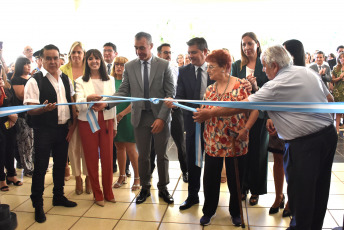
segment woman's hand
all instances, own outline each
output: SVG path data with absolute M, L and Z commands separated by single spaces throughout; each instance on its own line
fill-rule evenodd
M 117 114 L 116 117 L 117 123 L 119 123 L 125 115 L 121 114 L 123 113 L 121 112 Z
M 243 82 L 243 84 L 247 91 L 250 93 L 252 92 L 252 87 L 251 83 L 247 80 L 245 79 Z
M 249 135 L 248 135 L 249 133 L 247 128 L 244 128 L 238 131 L 238 135 L 236 139 L 238 141 L 244 141 L 248 140 Z
M 193 118 L 195 122 L 201 123 L 211 118 L 212 116 L 211 109 L 205 108 L 197 108 L 197 112 L 194 112 L 193 115 L 194 115 Z
M 258 87 L 256 77 L 253 76 L 253 74 L 249 74 L 251 75 L 247 76 L 247 80 L 251 83 L 252 87 L 252 88 L 254 91 L 258 91 Z
M 277 132 L 271 119 L 268 119 L 266 125 L 267 130 L 269 133 L 269 135 L 273 136 L 277 135 Z
M 87 98 L 87 102 L 92 101 L 98 101 L 102 99 L 103 98 L 99 95 L 95 94 L 90 94 L 92 95 L 88 95 Z
M 115 138 L 117 134 L 117 130 L 113 130 L 113 138 Z
M 342 80 L 343 81 L 344 76 L 344 72 L 342 73 L 341 73 L 339 77 L 341 81 Z

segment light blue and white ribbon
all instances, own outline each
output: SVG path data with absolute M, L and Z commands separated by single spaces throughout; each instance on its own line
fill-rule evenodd
M 235 108 L 255 110 L 272 111 L 293 112 L 316 113 L 344 113 L 344 102 L 321 103 L 309 102 L 254 102 L 220 101 L 185 100 L 175 99 L 144 98 L 130 97 L 112 96 L 102 95 L 103 97 L 107 97 L 117 99 L 117 100 L 106 101 L 106 103 L 117 103 L 143 101 L 149 101 L 157 105 L 161 101 L 172 101 L 196 104 L 201 105 L 219 106 L 220 107 Z M 95 132 L 100 129 L 94 112 L 91 108 L 94 103 L 102 103 L 105 101 L 99 101 L 95 102 L 69 103 L 55 104 L 58 105 L 67 105 L 86 104 L 90 104 L 88 111 L 86 116 L 91 128 L 92 132 Z M 25 112 L 34 109 L 43 107 L 46 105 L 26 105 L 22 106 L 16 106 L 0 108 L 0 117 L 2 117 L 17 113 Z M 200 132 L 201 128 L 199 123 L 196 123 L 196 138 L 195 142 L 196 146 L 196 160 L 195 164 L 200 167 L 202 167 L 202 163 L 201 144 L 201 134 Z M 172 103 L 181 108 L 193 112 L 197 111 L 196 109 L 177 103 Z

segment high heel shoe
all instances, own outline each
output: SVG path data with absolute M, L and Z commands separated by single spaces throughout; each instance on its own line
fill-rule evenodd
M 254 206 L 258 204 L 259 196 L 260 195 L 251 195 L 251 196 L 249 200 L 249 204 L 252 206 Z
M 8 179 L 8 177 L 6 177 L 6 181 L 7 185 L 13 184 L 13 185 L 17 186 L 21 186 L 24 184 L 19 180 L 18 180 L 15 182 L 11 180 Z
M 64 180 L 66 181 L 70 180 L 70 169 L 69 165 L 66 165 L 65 170 L 65 175 Z
M 109 200 L 105 200 L 112 203 L 116 203 L 116 201 L 114 197 L 113 199 Z
M 85 186 L 86 188 L 85 189 L 87 194 L 91 194 L 92 192 L 91 182 L 90 181 L 89 176 L 86 176 L 85 182 Z
M 77 195 L 81 195 L 83 192 L 83 182 L 81 176 L 77 176 L 76 178 L 75 176 L 76 182 L 75 192 Z
M 113 188 L 119 188 L 125 184 L 127 184 L 127 180 L 126 182 L 127 178 L 127 177 L 124 173 L 124 175 L 120 175 L 117 181 L 114 185 Z M 119 182 L 119 180 L 122 176 L 124 178 L 122 182 Z
M 105 203 L 104 200 L 100 200 L 102 201 L 95 201 L 95 205 L 96 204 L 99 206 L 104 207 Z
M 282 215 L 282 217 L 290 217 L 291 215 L 291 213 L 289 209 L 284 209 Z
M 4 181 L 0 181 L 0 191 L 5 191 L 3 192 L 8 191 L 9 191 L 9 187 L 5 181 L 4 179 Z
M 283 217 L 288 217 L 292 216 L 291 212 L 289 208 L 289 203 L 287 202 L 283 211 L 282 216 Z
M 135 180 L 140 180 L 140 179 L 140 177 L 136 177 L 138 178 L 134 178 L 134 183 L 131 188 L 132 191 L 136 191 L 140 189 L 141 188 L 140 183 L 140 181 L 139 182 L 139 183 L 135 183 Z
M 269 214 L 274 214 L 280 211 L 279 210 L 279 209 L 283 209 L 284 207 L 285 201 L 285 197 L 283 193 L 283 197 L 278 207 L 271 207 L 269 211 Z

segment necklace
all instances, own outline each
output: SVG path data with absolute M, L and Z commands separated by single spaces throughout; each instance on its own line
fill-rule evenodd
M 222 94 L 221 93 L 221 97 L 218 92 L 218 86 L 217 88 L 218 83 L 216 81 L 216 96 L 219 100 L 220 102 L 222 99 L 222 98 L 224 95 L 229 85 L 230 80 L 230 76 L 229 76 L 226 86 Z

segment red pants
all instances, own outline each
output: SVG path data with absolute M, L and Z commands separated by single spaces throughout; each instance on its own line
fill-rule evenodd
M 90 126 L 88 122 L 79 120 L 78 125 L 83 148 L 84 150 L 84 155 L 91 184 L 94 196 L 96 201 L 106 200 L 110 200 L 114 199 L 114 195 L 112 190 L 113 176 L 113 119 L 104 121 L 103 111 L 98 112 L 98 121 L 100 129 L 96 132 L 92 133 Z M 104 196 L 100 188 L 99 181 L 99 166 L 98 168 L 99 159 L 98 148 L 99 148 L 101 164 L 102 174 L 102 181 Z

